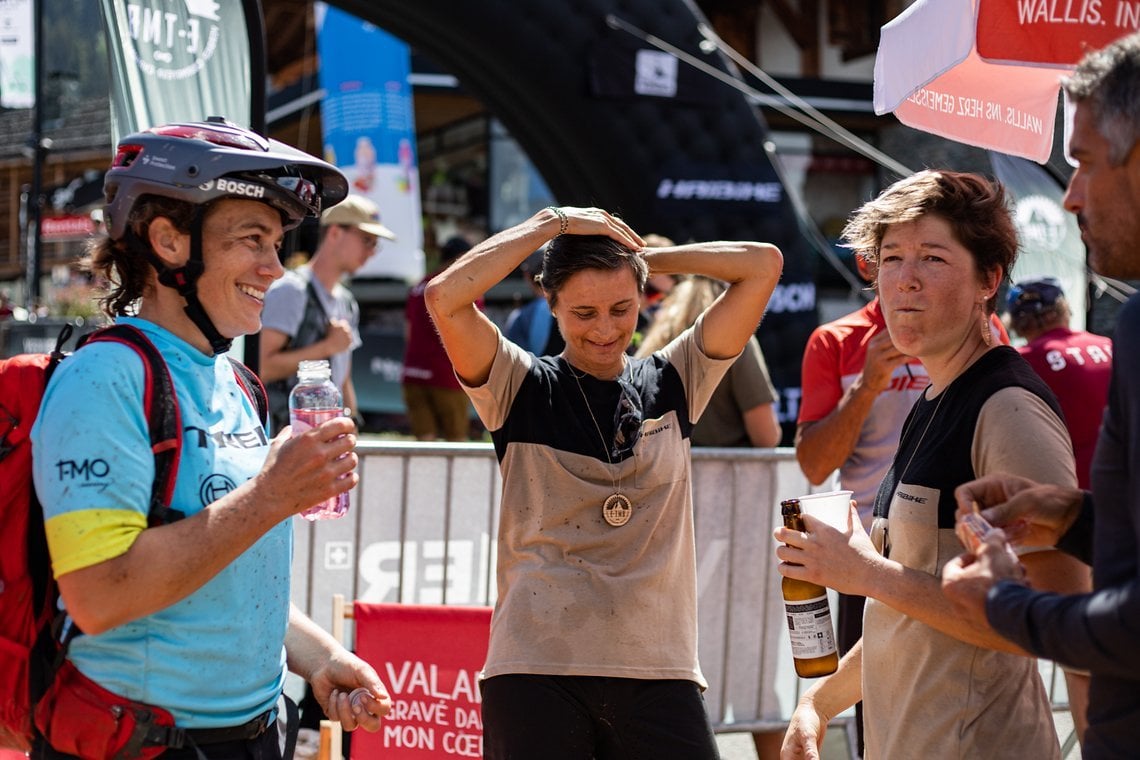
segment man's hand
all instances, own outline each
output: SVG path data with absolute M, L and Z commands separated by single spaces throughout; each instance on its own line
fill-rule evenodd
M 988 626 L 985 614 L 985 601 L 988 590 L 1000 580 L 1010 580 L 1024 584 L 1026 571 L 1008 547 L 1005 534 L 999 529 L 992 529 L 983 539 L 976 556 L 966 553 L 952 559 L 943 567 L 941 584 L 944 593 L 953 603 L 963 617 L 980 626 Z
M 331 319 L 323 341 L 328 349 L 328 356 L 339 354 L 347 351 L 351 348 L 353 340 L 353 334 L 350 324 L 344 319 Z
M 975 502 L 983 517 L 993 525 L 1002 528 L 1006 537 L 1015 545 L 1036 546 L 1054 546 L 1058 540 L 1073 524 L 1080 512 L 1084 493 L 1078 489 L 1051 485 L 1040 485 L 1033 481 L 1014 475 L 996 474 L 966 483 L 954 490 L 959 514 L 974 510 Z
M 909 360 L 908 356 L 900 352 L 894 345 L 887 330 L 882 330 L 871 337 L 867 344 L 866 354 L 862 374 L 863 385 L 877 392 L 881 392 L 887 389 L 890 385 L 894 369 Z

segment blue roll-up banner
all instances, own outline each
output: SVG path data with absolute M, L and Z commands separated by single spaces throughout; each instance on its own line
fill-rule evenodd
M 148 127 L 179 121 L 200 121 L 210 116 L 222 116 L 242 126 L 251 127 L 251 70 L 249 40 L 243 3 L 233 0 L 101 0 L 112 66 L 112 131 L 115 144 L 124 135 Z
M 357 272 L 356 277 L 390 277 L 413 283 L 424 275 L 420 200 L 410 74 L 410 47 L 392 35 L 336 8 L 320 3 L 315 7 L 318 33 L 317 43 L 320 60 L 319 80 L 326 94 L 321 104 L 325 159 L 341 168 L 351 181 L 352 192 L 369 197 L 379 206 L 383 223 L 396 234 L 397 241 L 382 241 L 382 249 Z

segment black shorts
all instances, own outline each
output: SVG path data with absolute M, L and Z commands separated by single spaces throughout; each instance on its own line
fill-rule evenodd
M 718 760 L 719 753 L 700 689 L 695 682 L 684 680 L 646 680 L 606 677 L 529 675 L 517 674 L 492 677 L 481 683 L 485 760 Z

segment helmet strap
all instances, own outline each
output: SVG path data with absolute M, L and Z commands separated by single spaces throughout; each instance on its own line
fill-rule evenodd
M 204 271 L 204 263 L 202 253 L 202 231 L 204 212 L 204 207 L 198 206 L 190 225 L 190 257 L 182 267 L 169 267 L 146 245 L 151 263 L 157 271 L 159 284 L 176 290 L 186 302 L 184 310 L 190 320 L 202 333 L 209 343 L 214 355 L 224 353 L 230 349 L 233 341 L 221 335 L 206 312 L 197 294 L 197 282 Z

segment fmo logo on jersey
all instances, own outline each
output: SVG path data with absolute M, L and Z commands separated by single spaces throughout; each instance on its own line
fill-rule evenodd
M 218 12 L 219 4 L 213 0 L 149 0 L 126 4 L 129 33 L 130 54 L 145 74 L 166 80 L 180 80 L 194 76 L 207 64 L 217 50 L 220 33 Z

